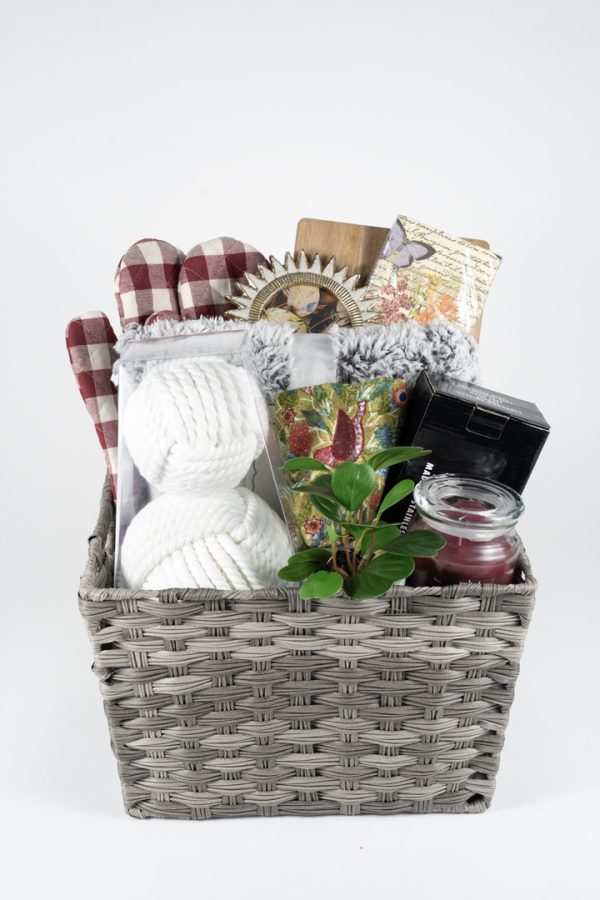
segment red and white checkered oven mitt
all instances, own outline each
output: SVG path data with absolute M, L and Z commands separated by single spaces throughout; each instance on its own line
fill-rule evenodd
M 153 239 L 142 239 L 131 246 L 123 256 L 118 265 L 115 277 L 115 295 L 121 323 L 123 327 L 131 323 L 145 323 L 150 318 L 166 317 L 179 318 L 179 305 L 177 290 L 182 262 L 185 256 L 182 251 L 165 241 Z
M 82 397 L 94 424 L 98 438 L 105 455 L 114 498 L 116 497 L 117 477 L 118 419 L 117 406 L 117 391 L 111 380 L 112 367 L 116 357 L 114 346 L 116 337 L 107 317 L 103 312 L 88 312 L 71 320 L 66 329 L 66 343 L 70 361 Z
M 250 245 L 229 237 L 220 237 L 197 245 L 189 251 L 183 262 L 179 278 L 179 308 L 184 319 L 196 319 L 202 316 L 219 316 L 234 306 L 225 297 L 236 293 L 235 286 L 245 272 L 255 273 L 259 265 L 269 266 L 268 261 L 260 252 Z

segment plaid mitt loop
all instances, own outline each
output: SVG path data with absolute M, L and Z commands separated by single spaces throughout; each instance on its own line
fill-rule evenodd
M 81 316 L 71 320 L 66 329 L 66 343 L 70 361 L 82 397 L 94 424 L 98 438 L 105 455 L 113 493 L 116 498 L 117 478 L 118 419 L 117 406 L 117 391 L 111 380 L 112 367 L 116 357 L 114 347 L 116 336 L 105 313 L 93 311 L 85 313 Z

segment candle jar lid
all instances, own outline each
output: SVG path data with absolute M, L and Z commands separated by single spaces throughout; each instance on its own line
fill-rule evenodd
M 514 528 L 524 512 L 524 505 L 519 494 L 510 488 L 497 482 L 478 478 L 456 475 L 441 475 L 423 478 L 414 488 L 414 498 L 418 511 L 424 520 L 439 531 L 472 540 L 485 541 L 506 533 Z

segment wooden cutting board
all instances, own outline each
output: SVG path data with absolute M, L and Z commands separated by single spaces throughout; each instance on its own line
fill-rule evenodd
M 351 224 L 311 218 L 303 218 L 298 222 L 295 246 L 296 254 L 302 249 L 310 258 L 317 254 L 326 259 L 335 258 L 339 268 L 347 266 L 350 274 L 360 273 L 362 282 L 365 283 L 383 247 L 390 228 Z M 478 239 L 464 238 L 471 243 L 486 249 L 490 249 L 488 242 Z M 479 341 L 481 325 L 481 316 L 470 332 Z

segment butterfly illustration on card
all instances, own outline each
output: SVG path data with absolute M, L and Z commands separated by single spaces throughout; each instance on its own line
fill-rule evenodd
M 432 256 L 436 251 L 431 245 L 421 242 L 408 239 L 404 227 L 398 218 L 389 233 L 383 252 L 383 257 L 389 261 L 397 268 L 407 268 L 415 261 L 426 259 Z

